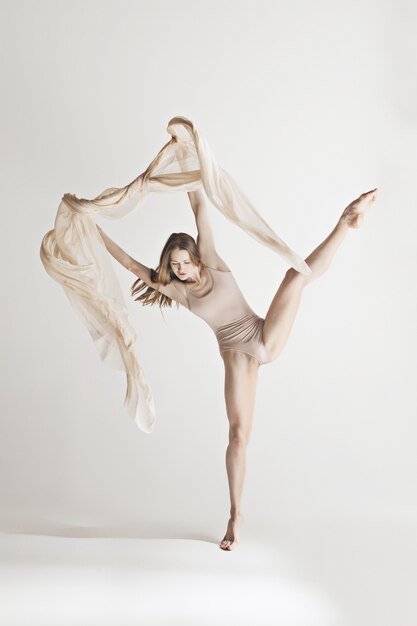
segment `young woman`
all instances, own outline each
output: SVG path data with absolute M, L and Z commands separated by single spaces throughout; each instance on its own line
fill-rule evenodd
M 229 426 L 229 441 L 226 453 L 226 462 L 231 504 L 226 533 L 219 545 L 222 550 L 233 550 L 239 542 L 239 531 L 243 518 L 240 508 L 246 465 L 246 450 L 251 432 L 259 366 L 274 361 L 285 346 L 298 310 L 304 287 L 324 273 L 350 228 L 360 228 L 365 211 L 376 199 L 377 188 L 363 194 L 345 208 L 331 233 L 305 260 L 311 270 L 310 274 L 304 275 L 290 267 L 272 300 L 265 318 L 259 317 L 249 306 L 239 288 L 230 269 L 217 252 L 204 196 L 201 191 L 187 192 L 195 217 L 198 234 L 197 241 L 185 233 L 175 233 L 170 236 L 161 253 L 159 266 L 154 270 L 140 263 L 126 253 L 99 228 L 107 249 L 116 260 L 138 277 L 132 288 L 132 294 L 144 304 L 172 305 L 173 300 L 205 320 L 215 332 L 225 370 L 224 392 Z

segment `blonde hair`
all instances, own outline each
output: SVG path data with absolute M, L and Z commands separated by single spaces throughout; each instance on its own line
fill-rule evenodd
M 151 280 L 162 285 L 167 285 L 176 277 L 170 266 L 170 261 L 171 253 L 177 248 L 188 251 L 191 262 L 199 267 L 200 271 L 205 267 L 201 259 L 200 253 L 196 243 L 193 237 L 186 233 L 181 232 L 179 233 L 172 233 L 166 242 L 162 250 L 158 267 L 155 270 L 151 267 Z M 135 301 L 141 302 L 143 306 L 159 304 L 160 308 L 167 306 L 172 306 L 172 299 L 156 290 L 141 279 L 139 277 L 133 284 L 131 288 L 131 293 Z

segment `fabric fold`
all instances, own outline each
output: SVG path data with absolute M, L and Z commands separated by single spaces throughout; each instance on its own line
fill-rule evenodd
M 106 189 L 95 198 L 85 199 L 69 193 L 64 194 L 58 208 L 53 229 L 47 232 L 41 241 L 40 256 L 46 272 L 62 286 L 75 310 L 90 334 L 102 361 L 126 374 L 125 407 L 143 433 L 153 432 L 156 414 L 153 394 L 135 351 L 136 333 L 129 319 L 128 311 L 108 253 L 95 222 L 97 216 L 118 220 L 142 205 L 150 193 L 190 191 L 203 187 L 210 201 L 228 219 L 244 230 L 248 234 L 280 255 L 301 274 L 310 274 L 310 269 L 303 259 L 287 246 L 254 208 L 229 173 L 219 166 L 205 138 L 188 118 L 177 116 L 169 121 L 167 131 L 172 137 L 161 149 L 146 170 L 125 187 Z

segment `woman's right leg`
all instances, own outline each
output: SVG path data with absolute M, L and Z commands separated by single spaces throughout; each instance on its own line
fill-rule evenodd
M 292 268 L 288 270 L 272 301 L 265 318 L 263 333 L 263 340 L 272 361 L 277 357 L 285 345 L 297 314 L 303 290 L 305 286 L 323 274 L 329 266 L 337 250 L 344 239 L 349 229 L 359 227 L 362 221 L 364 211 L 376 200 L 376 189 L 363 194 L 346 207 L 333 230 L 328 236 L 305 260 L 311 270 L 310 275 L 304 275 Z
M 229 440 L 226 452 L 226 466 L 229 485 L 230 499 L 230 515 L 225 536 L 220 544 L 221 549 L 227 550 L 234 549 L 239 541 L 238 528 L 243 518 L 240 507 L 246 470 L 246 454 L 252 427 L 254 413 L 259 364 L 256 360 L 246 354 L 231 350 L 222 353 L 225 369 L 224 389 L 227 415 L 229 422 Z

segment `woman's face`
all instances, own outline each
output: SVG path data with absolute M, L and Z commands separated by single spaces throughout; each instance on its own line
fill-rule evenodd
M 194 275 L 195 270 L 195 266 L 192 262 L 188 251 L 183 249 L 176 248 L 172 251 L 170 259 L 170 266 L 175 275 L 181 280 L 185 280 L 190 277 Z

